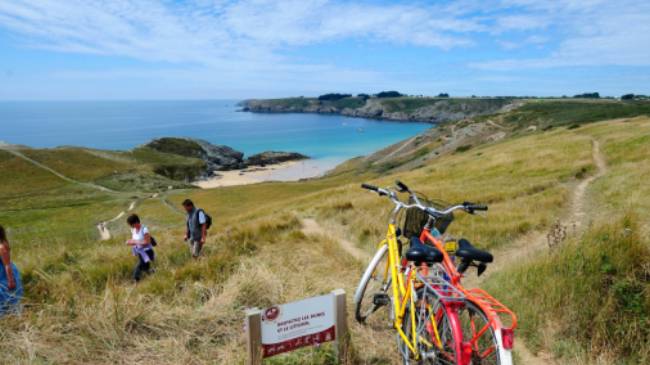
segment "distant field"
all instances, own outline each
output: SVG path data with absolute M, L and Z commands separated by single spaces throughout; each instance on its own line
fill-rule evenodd
M 533 124 L 540 124 L 543 126 L 557 126 L 578 125 L 595 121 L 619 118 L 626 118 L 641 115 L 650 115 L 650 102 L 644 101 L 633 101 L 627 102 L 591 100 L 538 100 L 540 101 L 529 102 L 520 107 L 512 113 L 507 114 L 504 118 L 505 121 L 520 126 L 527 126 Z

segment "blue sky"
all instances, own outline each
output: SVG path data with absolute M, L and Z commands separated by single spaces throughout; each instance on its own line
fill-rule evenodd
M 297 1 L 171 0 L 9 0 L 0 2 L 0 100 L 61 99 L 208 99 L 316 95 L 327 92 L 376 92 L 392 88 L 406 93 L 430 95 L 445 91 L 453 95 L 569 95 L 590 91 L 617 96 L 628 92 L 650 94 L 650 2 L 635 0 L 605 1 L 601 0 L 397 1 L 351 1 L 303 0 Z

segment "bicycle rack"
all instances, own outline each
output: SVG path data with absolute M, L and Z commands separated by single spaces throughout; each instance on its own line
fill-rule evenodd
M 464 302 L 466 298 L 466 295 L 444 278 L 444 269 L 438 265 L 424 268 L 419 268 L 416 272 L 416 278 L 421 282 L 440 300 L 446 302 Z
M 476 288 L 464 290 L 467 298 L 473 301 L 486 312 L 493 314 L 489 319 L 494 329 L 504 329 L 507 331 L 513 331 L 517 326 L 517 317 L 510 309 L 482 289 Z M 499 323 L 492 323 L 498 318 Z

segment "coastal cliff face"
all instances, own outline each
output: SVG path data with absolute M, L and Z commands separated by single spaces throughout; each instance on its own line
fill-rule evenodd
M 158 151 L 193 158 L 197 158 L 204 161 L 208 171 L 229 170 L 246 167 L 243 158 L 244 154 L 229 147 L 224 145 L 215 145 L 203 140 L 183 138 L 173 138 L 168 137 L 153 140 L 145 146 Z
M 372 98 L 350 97 L 337 100 L 321 100 L 314 98 L 301 98 L 265 99 L 246 100 L 242 103 L 243 111 L 263 113 L 312 113 L 337 114 L 349 116 L 396 121 L 438 123 L 450 122 L 480 115 L 491 114 L 511 108 L 514 104 L 513 99 L 507 98 L 436 98 L 420 97 Z
M 218 171 L 224 171 L 242 169 L 252 166 L 262 166 L 291 161 L 303 160 L 310 157 L 295 152 L 267 151 L 252 155 L 244 159 L 244 153 L 224 145 L 215 145 L 200 139 L 166 137 L 155 139 L 136 150 L 142 154 L 149 150 L 154 150 L 165 155 L 159 156 L 154 167 L 154 172 L 172 179 L 182 179 L 191 180 L 197 177 L 207 177 Z

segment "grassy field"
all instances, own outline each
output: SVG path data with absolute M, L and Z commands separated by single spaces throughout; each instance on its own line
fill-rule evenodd
M 398 98 L 388 98 L 380 100 L 382 104 L 386 106 L 388 112 L 404 112 L 409 113 L 421 108 L 430 107 L 435 107 L 440 105 L 444 105 L 447 112 L 457 112 L 463 110 L 473 109 L 480 110 L 497 110 L 513 101 L 509 98 L 456 98 L 412 97 L 400 97 Z
M 650 115 L 650 102 L 642 101 L 621 102 L 608 100 L 539 100 L 528 102 L 514 111 L 504 116 L 504 121 L 522 128 L 531 125 L 537 125 L 543 128 L 558 126 L 571 126 L 576 127 L 582 124 L 603 120 L 619 118 L 627 118 L 642 115 Z
M 532 232 L 546 232 L 567 209 L 573 187 L 596 170 L 591 156 L 592 140 L 599 140 L 610 170 L 590 186 L 587 196 L 592 225 L 584 235 L 572 236 L 552 252 L 526 259 L 493 274 L 485 285 L 519 313 L 521 325 L 519 333 L 534 351 L 545 350 L 561 357 L 561 363 L 647 361 L 649 298 L 648 279 L 648 227 L 644 219 L 650 210 L 647 187 L 650 128 L 650 118 L 589 124 L 576 128 L 556 127 L 549 131 L 522 135 L 430 160 L 417 169 L 386 175 L 374 170 L 356 170 L 306 182 L 272 183 L 204 190 L 141 189 L 137 180 L 122 192 L 110 193 L 65 181 L 13 155 L 0 151 L 0 167 L 9 177 L 0 187 L 0 222 L 8 228 L 15 262 L 22 269 L 26 292 L 24 314 L 0 320 L 0 350 L 6 363 L 243 363 L 243 309 L 290 301 L 344 287 L 350 298 L 364 265 L 341 249 L 339 242 L 344 237 L 369 253 L 384 231 L 390 203 L 358 188 L 361 181 L 389 186 L 397 178 L 432 198 L 454 202 L 469 200 L 490 204 L 488 217 L 458 215 L 449 233 L 472 240 L 478 246 L 501 252 Z M 159 242 L 155 274 L 136 286 L 129 280 L 134 261 L 124 243 L 128 232 L 122 219 L 109 224 L 113 239 L 100 242 L 95 225 L 114 217 L 136 200 L 136 209 Z M 75 154 L 68 150 L 51 154 L 30 150 L 31 157 L 80 181 L 96 182 L 140 165 L 134 155 L 89 153 Z M 395 362 L 394 339 L 388 331 L 371 331 L 350 320 L 353 344 L 346 363 L 390 364 Z M 203 259 L 192 260 L 182 240 L 184 222 L 179 203 L 189 196 L 215 217 Z M 326 347 L 277 358 L 273 364 L 334 363 Z M 313 218 L 331 233 L 327 235 L 303 233 L 301 219 Z M 109 164 L 93 163 L 94 158 L 113 158 Z

